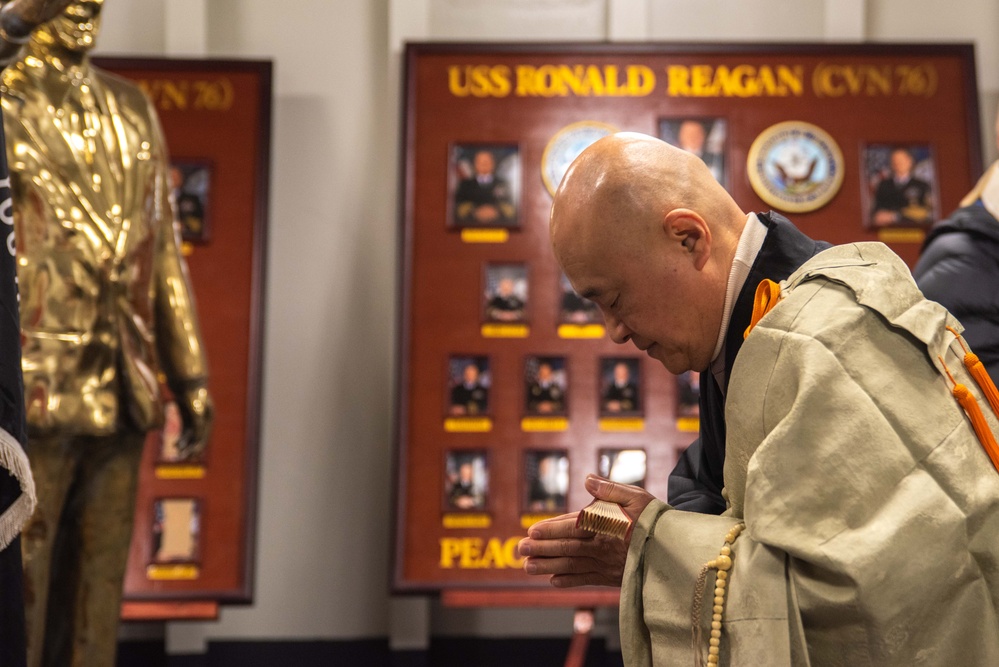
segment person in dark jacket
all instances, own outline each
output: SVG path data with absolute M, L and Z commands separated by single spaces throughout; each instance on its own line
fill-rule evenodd
M 979 357 L 992 378 L 999 378 L 999 222 L 980 199 L 973 204 L 960 208 L 930 231 L 913 275 L 926 298 L 936 301 L 951 311 L 966 328 L 964 335 L 972 349 Z
M 943 305 L 966 327 L 964 336 L 993 379 L 999 379 L 999 160 L 989 167 L 973 189 L 960 203 L 960 208 L 932 228 L 924 244 L 921 257 L 912 272 L 917 284 L 927 298 Z M 999 115 L 997 115 L 996 127 L 999 138 Z

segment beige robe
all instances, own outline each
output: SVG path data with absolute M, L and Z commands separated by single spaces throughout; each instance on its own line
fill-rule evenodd
M 725 479 L 729 510 L 721 518 L 679 511 L 657 501 L 647 508 L 634 529 L 621 596 L 621 632 L 625 665 L 694 665 L 691 613 L 695 579 L 702 565 L 717 557 L 729 527 L 743 519 L 747 528 L 735 542 L 723 616 L 720 664 L 743 666 L 999 666 L 999 477 L 954 396 L 942 363 L 976 395 L 994 433 L 999 433 L 999 423 L 962 364 L 963 352 L 946 326 L 961 327 L 942 307 L 921 297 L 904 264 L 880 243 L 840 246 L 819 254 L 782 283 L 781 301 L 752 331 L 733 366 L 726 407 L 727 439 Z M 715 576 L 711 571 L 704 599 L 699 650 L 706 665 Z

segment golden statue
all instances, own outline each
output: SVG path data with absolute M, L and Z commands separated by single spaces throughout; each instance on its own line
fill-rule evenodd
M 22 52 L 3 72 L 2 98 L 17 242 L 28 450 L 39 503 L 23 534 L 29 665 L 113 666 L 122 584 L 132 527 L 138 466 L 146 434 L 162 425 L 164 385 L 173 393 L 185 423 L 184 452 L 199 454 L 209 435 L 213 411 L 206 385 L 206 364 L 187 272 L 179 250 L 165 143 L 153 105 L 135 85 L 90 65 L 89 54 L 98 33 L 103 0 L 29 0 L 36 8 L 14 17 L 0 15 L 0 57 L 11 58 L 17 43 L 30 34 Z

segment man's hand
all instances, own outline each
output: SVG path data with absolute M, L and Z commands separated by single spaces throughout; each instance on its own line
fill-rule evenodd
M 575 527 L 578 512 L 535 523 L 528 531 L 528 536 L 518 544 L 519 555 L 526 558 L 524 568 L 528 574 L 551 575 L 550 583 L 556 587 L 591 585 L 620 586 L 630 541 L 595 534 Z M 588 475 L 584 486 L 595 498 L 620 504 L 631 519 L 635 522 L 654 497 L 642 488 L 612 482 L 594 475 Z
M 210 435 L 214 417 L 214 406 L 206 387 L 202 382 L 195 381 L 190 383 L 181 396 L 177 396 L 177 404 L 181 411 L 183 424 L 183 433 L 178 444 L 179 453 L 182 460 L 196 460 L 202 458 Z
M 26 41 L 34 29 L 61 14 L 73 0 L 11 0 L 0 9 L 0 26 L 9 40 L 19 43 Z

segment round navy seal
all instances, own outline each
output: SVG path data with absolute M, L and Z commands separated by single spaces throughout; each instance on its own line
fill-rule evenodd
M 747 157 L 747 171 L 751 185 L 758 196 L 771 206 L 789 212 L 808 212 L 816 210 L 828 203 L 840 189 L 843 179 L 843 160 L 841 151 L 833 138 L 818 126 L 802 121 L 787 121 L 773 125 L 762 132 L 752 144 Z

